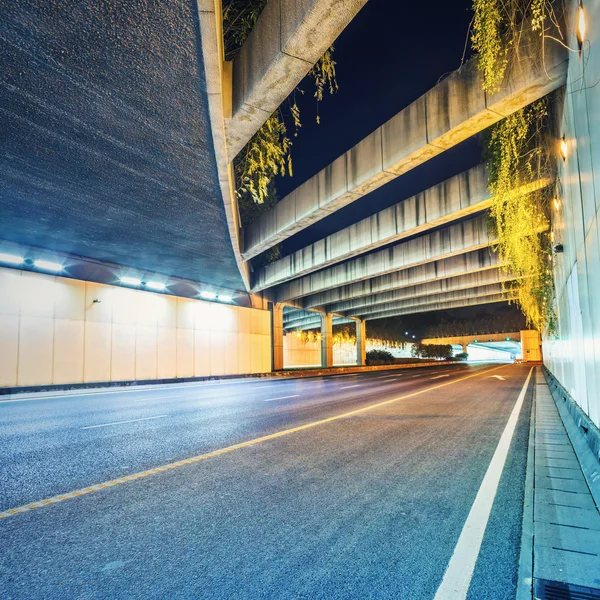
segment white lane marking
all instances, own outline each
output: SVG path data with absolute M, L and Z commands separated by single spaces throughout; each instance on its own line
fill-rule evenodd
M 533 370 L 532 367 L 517 399 L 469 513 L 442 581 L 433 600 L 464 600 L 467 596 L 476 563 L 499 483 Z
M 445 375 L 441 375 L 434 377 L 430 378 L 432 379 L 437 379 L 451 376 L 448 374 L 443 374 Z
M 338 388 L 341 389 L 347 389 L 351 388 L 360 387 L 360 384 L 356 384 L 356 385 L 345 386 Z
M 156 416 L 142 418 L 115 422 L 100 424 L 82 427 L 81 429 L 89 429 L 117 425 L 136 422 L 156 419 L 163 418 L 167 417 L 167 415 L 160 415 Z
M 266 402 L 269 402 L 279 400 L 292 398 L 296 398 L 300 396 L 301 395 L 291 395 L 287 396 L 279 397 L 263 400 Z
M 492 376 L 490 377 L 494 377 L 500 380 L 503 380 L 504 382 L 505 379 L 506 378 L 498 375 L 494 375 L 496 376 Z

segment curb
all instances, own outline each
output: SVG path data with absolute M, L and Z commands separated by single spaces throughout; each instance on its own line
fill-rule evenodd
M 534 516 L 535 434 L 536 394 L 536 379 L 532 378 L 533 392 L 530 419 L 530 428 L 528 444 L 526 474 L 523 507 L 522 528 L 517 585 L 515 600 L 531 600 L 533 596 L 533 548 L 534 528 L 533 524 Z

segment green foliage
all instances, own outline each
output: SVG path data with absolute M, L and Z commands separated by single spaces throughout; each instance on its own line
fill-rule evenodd
M 231 61 L 235 56 L 244 43 L 255 24 L 266 4 L 268 0 L 223 0 L 223 33 L 225 49 L 225 60 Z
M 447 360 L 453 358 L 453 350 L 451 344 L 429 344 L 415 343 L 411 349 L 411 353 L 413 357 L 432 359 L 442 359 Z
M 366 364 L 369 366 L 376 365 L 393 364 L 396 362 L 394 357 L 390 352 L 383 350 L 371 350 L 366 353 Z
M 478 65 L 483 77 L 483 90 L 490 93 L 499 91 L 510 62 L 518 59 L 518 49 L 522 37 L 529 34 L 529 29 L 533 34 L 530 39 L 528 52 L 538 52 L 541 59 L 543 55 L 543 39 L 550 36 L 548 32 L 552 30 L 560 35 L 559 20 L 556 16 L 553 8 L 554 0 L 473 0 L 474 13 L 471 38 L 472 48 L 477 54 Z M 531 42 L 537 43 L 537 48 L 531 45 Z
M 549 226 L 549 204 L 553 188 L 546 188 L 529 193 L 522 193 L 523 188 L 528 182 L 546 175 L 550 172 L 551 156 L 546 131 L 547 107 L 545 101 L 539 101 L 513 114 L 493 127 L 488 145 L 490 176 L 489 188 L 492 196 L 492 203 L 490 211 L 491 227 L 497 238 L 496 248 L 505 271 L 515 277 L 515 281 L 504 286 L 506 291 L 516 293 L 516 301 L 526 318 L 528 325 L 542 331 L 550 321 L 553 293 L 553 280 L 549 262 L 551 258 L 550 238 L 547 231 Z

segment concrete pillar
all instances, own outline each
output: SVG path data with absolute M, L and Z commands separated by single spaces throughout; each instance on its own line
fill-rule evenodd
M 331 314 L 325 314 L 321 313 L 321 364 L 322 368 L 328 368 L 333 366 L 333 351 L 332 316 Z
M 272 320 L 271 324 L 272 340 L 272 371 L 278 371 L 283 370 L 284 366 L 283 332 L 283 316 L 284 304 L 280 303 L 274 303 L 272 309 Z
M 467 344 L 462 344 L 462 352 L 466 354 L 467 352 Z
M 366 321 L 362 320 L 356 320 L 356 341 L 357 363 L 358 366 L 362 366 L 366 365 Z

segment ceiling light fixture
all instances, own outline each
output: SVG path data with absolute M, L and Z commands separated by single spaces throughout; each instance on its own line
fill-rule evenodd
M 202 291 L 200 295 L 203 298 L 209 300 L 213 300 L 217 297 L 215 293 L 206 291 Z
M 166 287 L 164 283 L 159 282 L 155 281 L 150 281 L 146 283 L 146 287 L 149 289 L 156 291 L 164 291 Z
M 130 286 L 138 286 L 142 283 L 140 279 L 133 277 L 126 276 L 124 277 L 120 277 L 120 279 L 119 279 L 121 283 Z
M 21 265 L 24 261 L 24 257 L 5 253 L 0 253 L 0 262 L 3 263 L 15 265 Z
M 219 301 L 223 302 L 227 302 L 227 303 L 232 301 L 232 297 L 228 295 L 221 295 L 221 294 L 217 297 Z
M 34 260 L 33 266 L 40 269 L 55 272 L 62 271 L 63 265 L 60 263 L 47 260 Z

